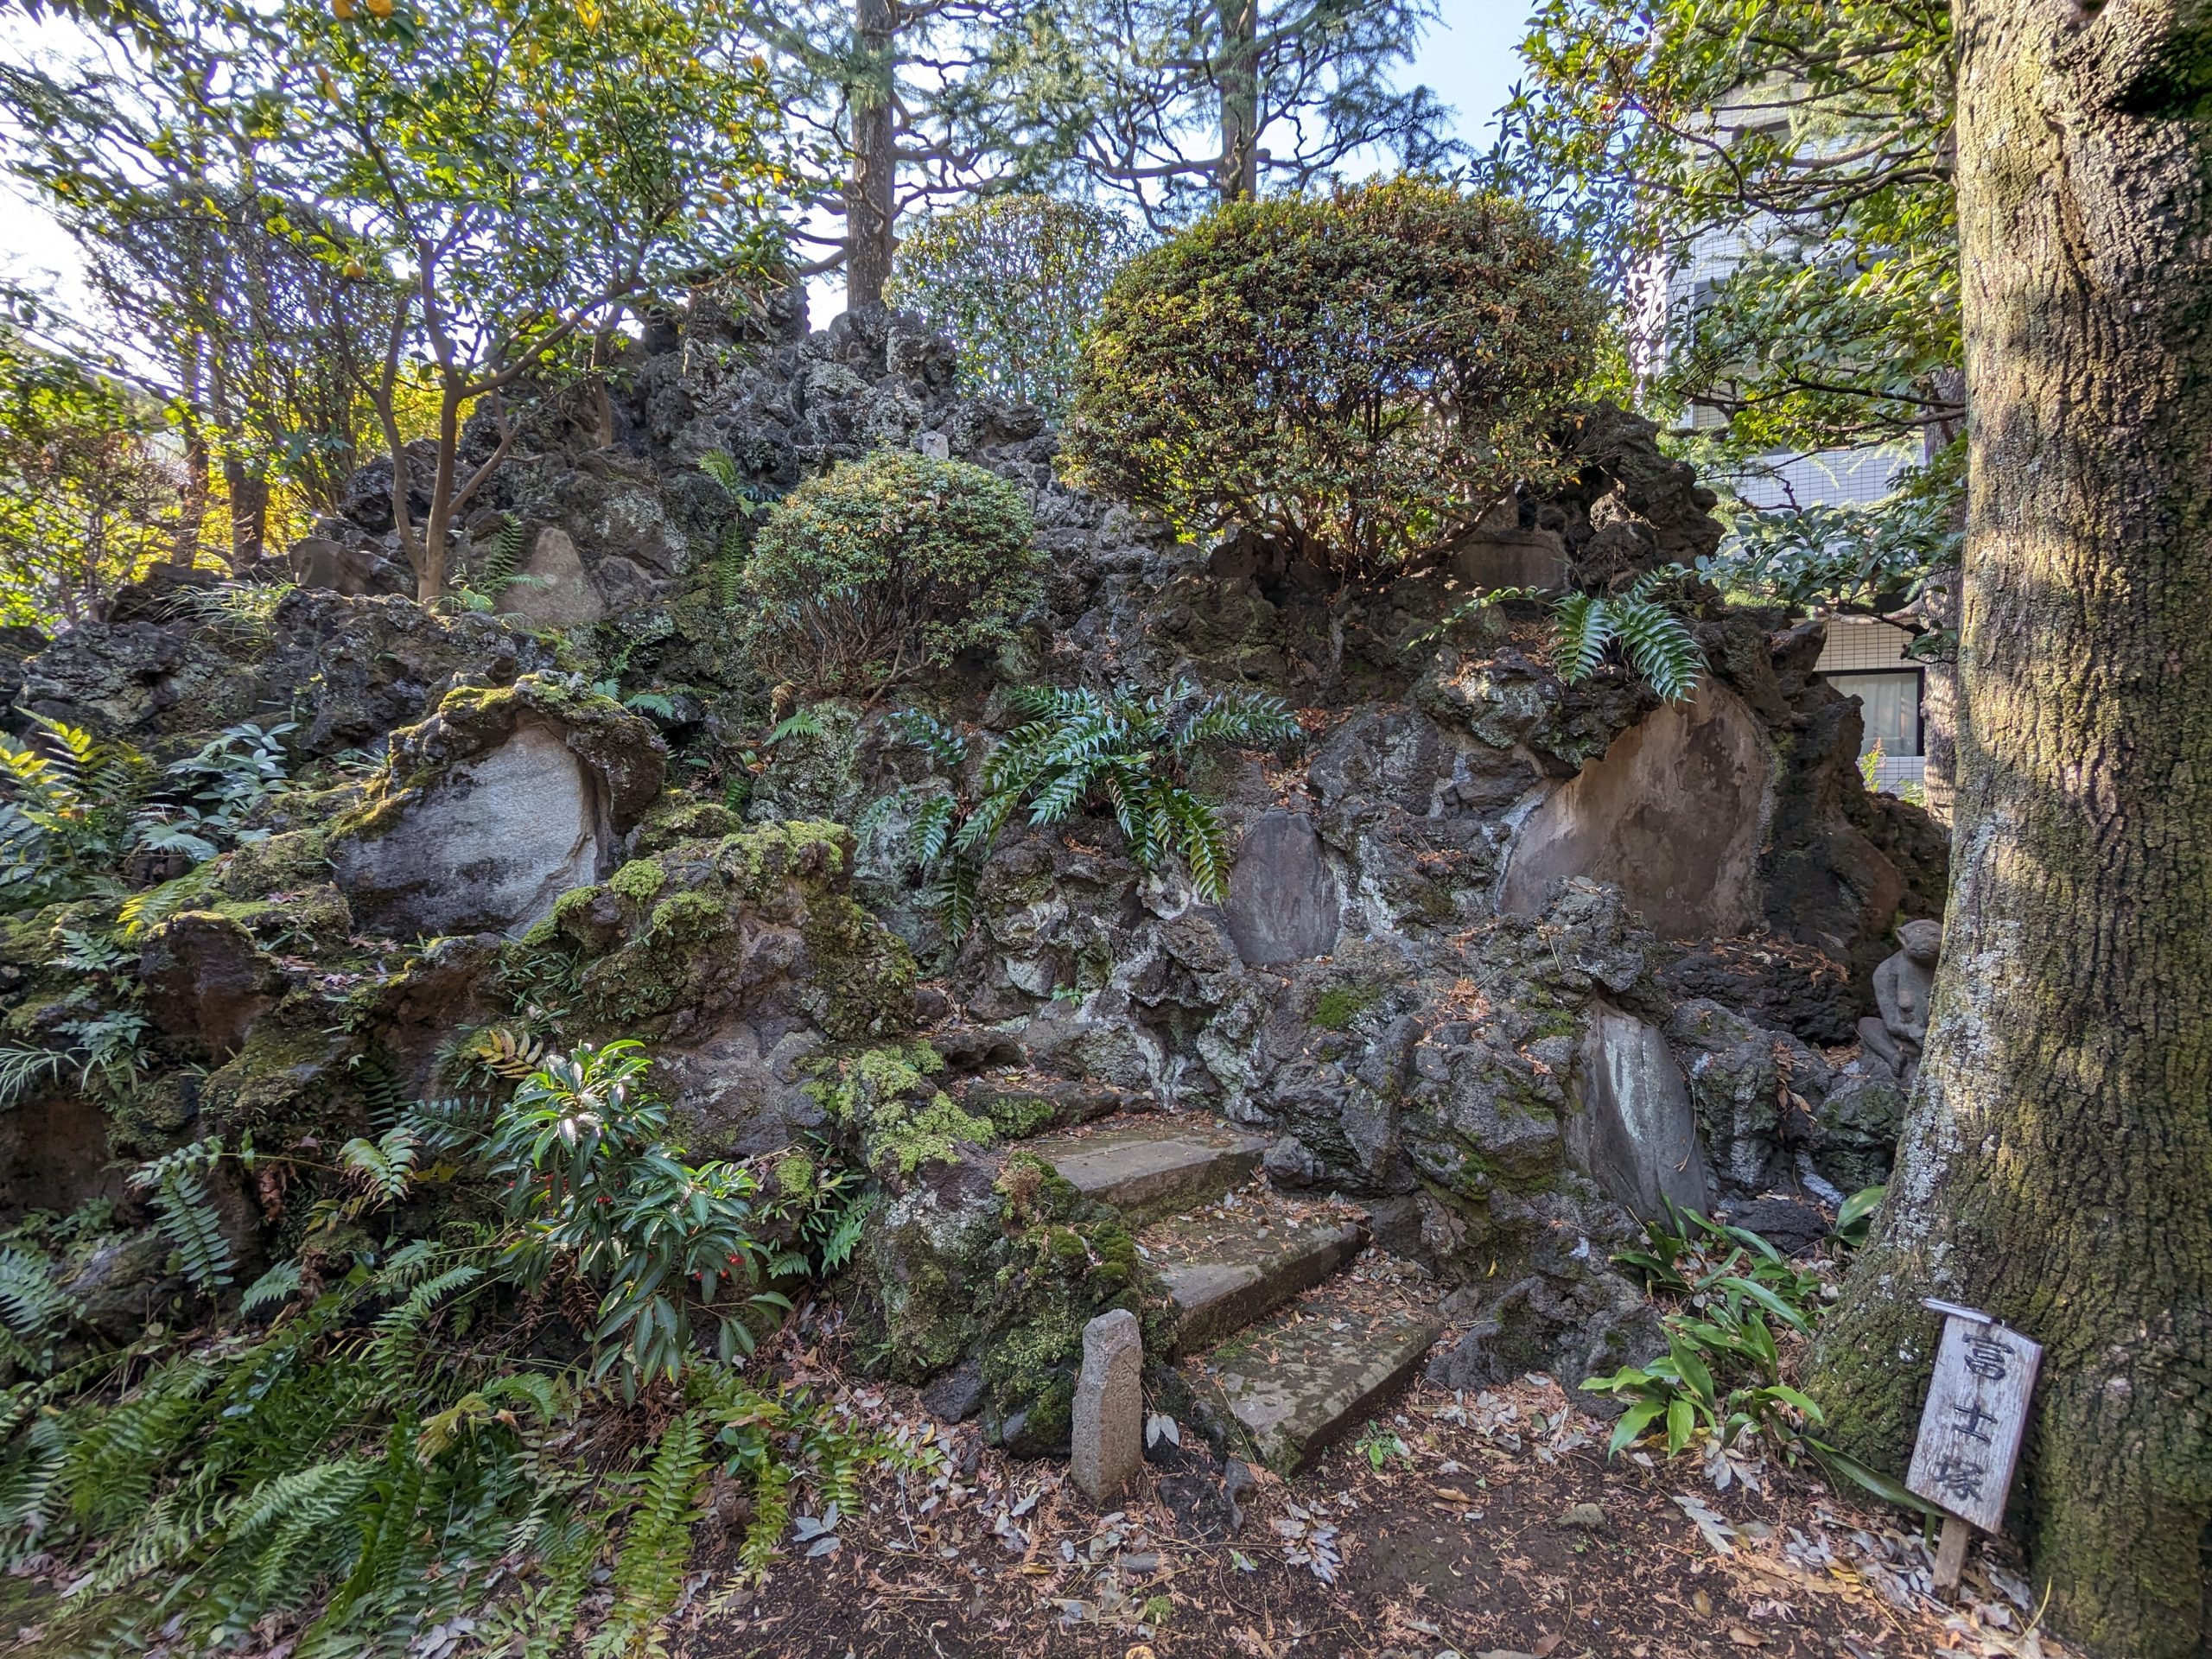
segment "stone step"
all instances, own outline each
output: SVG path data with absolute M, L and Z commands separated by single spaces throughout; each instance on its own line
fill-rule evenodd
M 1285 1477 L 1304 1471 L 1331 1443 L 1380 1413 L 1389 1397 L 1411 1379 L 1443 1327 L 1424 1312 L 1395 1300 L 1378 1302 L 1372 1288 L 1339 1279 L 1232 1338 L 1204 1361 L 1258 1459 Z
M 1357 1255 L 1366 1243 L 1364 1229 L 1356 1221 L 1323 1214 L 1306 1217 L 1249 1200 L 1230 1210 L 1218 1205 L 1161 1222 L 1146 1231 L 1140 1239 L 1171 1294 L 1174 1314 L 1173 1351 L 1179 1354 L 1205 1349 L 1262 1317 L 1293 1297 L 1332 1276 Z
M 1205 1119 L 1160 1116 L 1096 1127 L 1082 1133 L 1039 1136 L 1015 1143 L 1015 1148 L 1039 1156 L 1088 1197 L 1118 1206 L 1131 1225 L 1137 1226 L 1205 1203 L 1244 1183 L 1257 1169 L 1268 1141 Z

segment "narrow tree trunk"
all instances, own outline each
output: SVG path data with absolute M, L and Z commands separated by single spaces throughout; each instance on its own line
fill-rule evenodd
M 251 473 L 241 460 L 232 456 L 225 461 L 224 469 L 228 504 L 229 537 L 229 563 L 235 574 L 258 563 L 264 555 L 269 488 L 266 479 Z
M 438 451 L 434 468 L 431 499 L 422 525 L 420 556 L 416 567 L 418 602 L 427 605 L 442 598 L 447 584 L 450 539 L 448 530 L 454 498 L 461 429 L 460 411 L 461 400 L 459 383 L 448 373 L 441 400 Z
M 895 245 L 896 129 L 888 83 L 895 29 L 894 0 L 855 0 L 855 43 L 871 60 L 863 79 L 850 89 L 851 170 L 844 192 L 847 303 L 852 308 L 880 304 L 889 279 Z
M 1933 1294 L 1984 1306 L 2047 1345 L 2015 1508 L 2057 1624 L 2105 1655 L 2190 1659 L 2207 1646 L 2206 1546 L 2212 1541 L 2212 283 L 2205 280 L 2212 154 L 2212 22 L 2200 0 L 2076 4 L 2071 0 L 1962 0 L 1958 6 L 1958 185 L 1971 442 L 1953 889 L 1928 1046 L 1885 1215 L 1819 1344 L 1815 1385 L 1847 1450 L 1901 1468 L 1925 1389 L 1936 1325 L 1917 1299 Z
M 1259 0 L 1217 0 L 1217 13 L 1224 42 L 1221 76 L 1221 161 L 1217 188 L 1223 200 L 1249 199 L 1257 194 L 1260 105 L 1256 49 Z
M 211 492 L 211 460 L 205 426 L 197 411 L 188 407 L 183 417 L 182 484 L 178 499 L 178 514 L 172 541 L 170 563 L 179 569 L 189 569 L 195 563 Z

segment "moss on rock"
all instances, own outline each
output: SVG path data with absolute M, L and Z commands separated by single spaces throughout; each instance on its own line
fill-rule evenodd
M 914 963 L 905 945 L 851 899 L 849 831 L 829 823 L 761 824 L 715 839 L 683 840 L 626 864 L 607 882 L 569 891 L 556 900 L 550 917 L 511 948 L 523 951 L 565 950 L 574 961 L 575 988 L 566 1004 L 588 1033 L 668 1038 L 677 1027 L 771 1001 L 819 1026 L 836 1042 L 861 1042 L 899 1035 L 912 1027 Z
M 1018 1455 L 1065 1452 L 1084 1326 L 1103 1312 L 1126 1307 L 1144 1320 L 1148 1350 L 1166 1351 L 1167 1293 L 1116 1211 L 1090 1201 L 1033 1156 L 1020 1153 L 974 1159 L 907 1190 L 868 1230 L 857 1256 L 851 1306 L 864 1360 L 880 1374 L 917 1382 L 971 1355 L 980 1361 L 989 1430 Z

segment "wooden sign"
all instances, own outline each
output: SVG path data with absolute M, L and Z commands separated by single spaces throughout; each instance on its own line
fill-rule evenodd
M 1946 1524 L 1936 1576 L 1941 1588 L 1955 1585 L 1967 1537 L 1967 1523 L 1993 1533 L 1999 1529 L 2025 1424 L 2029 1399 L 2043 1351 L 2040 1345 L 1975 1309 L 1932 1300 L 1924 1302 L 1945 1321 L 1906 1486 L 1957 1519 Z

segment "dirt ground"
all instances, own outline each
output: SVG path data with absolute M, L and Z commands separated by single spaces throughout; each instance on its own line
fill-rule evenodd
M 1058 1463 L 1020 1463 L 984 1447 L 975 1427 L 936 1427 L 909 1391 L 846 1388 L 841 1398 L 861 1419 L 934 1437 L 947 1466 L 934 1477 L 877 1478 L 866 1506 L 758 1587 L 739 1587 L 713 1557 L 668 1636 L 676 1659 L 1028 1659 L 1065 1655 L 1153 1659 L 1221 1655 L 1262 1659 L 1657 1659 L 1708 1655 L 1929 1659 L 1936 1656 L 2064 1656 L 2066 1649 L 2035 1628 L 2035 1601 L 2000 1545 L 1980 1540 L 1955 1602 L 1934 1596 L 1930 1552 L 1907 1516 L 1853 1503 L 1828 1490 L 1816 1469 L 1754 1465 L 1713 1471 L 1690 1453 L 1669 1463 L 1635 1451 L 1606 1459 L 1607 1426 L 1574 1408 L 1551 1378 L 1536 1376 L 1471 1396 L 1419 1384 L 1387 1418 L 1334 1447 L 1307 1473 L 1287 1483 L 1260 1471 L 1230 1503 L 1211 1453 L 1160 1440 L 1135 1490 L 1105 1511 L 1080 1496 Z

